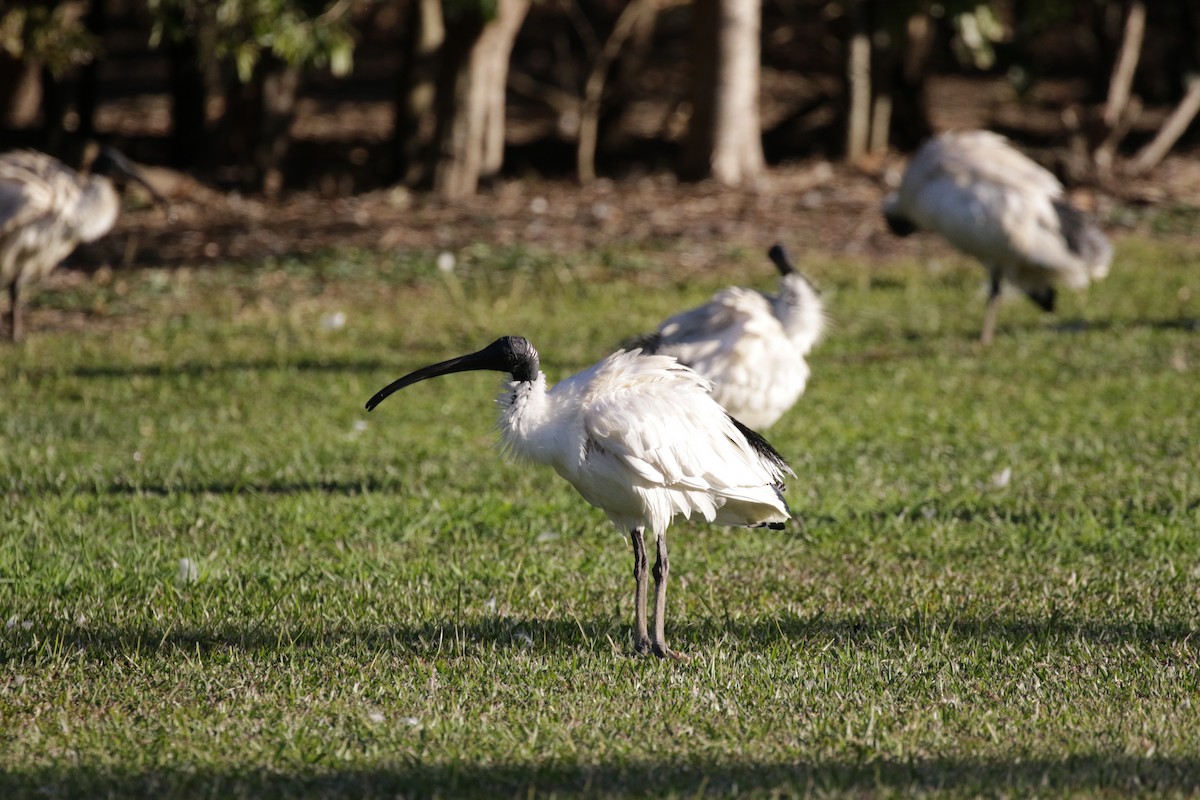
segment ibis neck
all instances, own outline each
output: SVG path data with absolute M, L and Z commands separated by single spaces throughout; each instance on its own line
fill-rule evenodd
M 78 225 L 79 237 L 82 242 L 93 242 L 109 232 L 115 223 L 119 209 L 119 199 L 111 182 L 104 177 L 91 176 L 85 180 L 77 207 L 81 211 Z
M 789 338 L 802 353 L 807 353 L 820 337 L 824 323 L 823 308 L 820 297 L 812 286 L 798 272 L 782 277 L 780 284 L 780 290 L 774 302 L 776 315 Z
M 550 459 L 552 452 L 552 438 L 549 434 L 551 417 L 544 373 L 538 372 L 529 380 L 507 380 L 498 400 L 500 415 L 498 426 L 502 440 L 507 450 L 517 457 L 543 463 Z

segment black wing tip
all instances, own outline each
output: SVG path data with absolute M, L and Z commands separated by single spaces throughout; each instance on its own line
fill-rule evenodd
M 622 342 L 621 349 L 628 350 L 640 349 L 643 354 L 650 355 L 656 354 L 662 343 L 662 336 L 657 332 L 635 335 L 627 339 Z
M 787 461 L 763 436 L 739 421 L 731 415 L 726 414 L 739 431 L 743 434 L 754 451 L 771 464 L 785 474 L 795 476 Z

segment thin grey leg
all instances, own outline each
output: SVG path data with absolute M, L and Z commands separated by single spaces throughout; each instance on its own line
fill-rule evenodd
M 647 623 L 647 570 L 648 562 L 644 540 L 644 529 L 639 527 L 632 530 L 630 534 L 634 552 L 635 608 L 634 648 L 637 653 L 642 654 L 649 653 L 651 646 Z
M 987 301 L 983 327 L 980 339 L 981 344 L 987 346 L 992 344 L 998 306 L 1001 294 L 1001 280 L 999 274 L 992 272 L 990 292 Z
M 14 280 L 14 282 L 9 286 L 10 316 L 9 339 L 14 342 L 20 341 L 23 337 L 23 323 L 19 303 L 19 294 L 20 290 L 18 281 Z
M 657 552 L 657 558 L 653 570 L 656 588 L 654 635 L 652 651 L 657 657 L 664 658 L 684 659 L 683 654 L 671 650 L 666 644 L 665 636 L 666 588 L 669 571 L 669 563 L 665 534 L 656 536 Z

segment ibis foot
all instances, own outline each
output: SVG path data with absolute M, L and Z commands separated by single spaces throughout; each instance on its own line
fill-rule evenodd
M 657 658 L 669 659 L 677 661 L 688 661 L 689 657 L 687 654 L 673 650 L 663 645 L 654 644 L 652 648 L 653 653 Z
M 651 644 L 648 637 L 644 638 L 635 639 L 634 644 L 634 649 L 637 654 L 643 656 L 649 654 L 651 651 Z

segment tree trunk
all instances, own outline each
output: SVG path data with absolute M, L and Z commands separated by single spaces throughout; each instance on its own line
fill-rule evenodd
M 261 113 L 255 159 L 262 182 L 262 191 L 269 197 L 276 197 L 283 187 L 283 166 L 290 144 L 290 131 L 293 120 L 301 73 L 299 68 L 270 58 L 264 60 L 261 81 Z
M 79 122 L 75 134 L 82 139 L 88 140 L 96 138 L 95 119 L 99 101 L 99 85 L 100 57 L 94 57 L 81 67 L 76 92 L 76 110 Z M 105 51 L 104 38 L 108 28 L 108 18 L 105 0 L 91 0 L 84 13 L 84 26 L 99 44 L 100 54 Z
M 41 67 L 35 63 L 16 59 L 0 53 L 0 129 L 23 129 L 32 128 L 36 123 L 42 99 Z
M 687 177 L 700 178 L 709 176 L 726 185 L 750 184 L 762 176 L 764 168 L 759 100 L 761 0 L 697 0 L 693 5 L 692 78 L 691 90 L 692 112 L 687 135 L 682 172 Z
M 437 110 L 437 134 L 438 150 L 433 172 L 435 190 L 444 197 L 453 198 L 474 194 L 481 179 L 496 176 L 503 161 L 506 81 L 513 42 L 529 8 L 530 0 L 497 0 L 496 16 L 486 23 L 474 14 L 465 14 L 447 22 L 438 87 Z
M 851 5 L 852 31 L 848 50 L 847 71 L 849 94 L 849 109 L 847 121 L 846 158 L 851 164 L 861 161 L 867 152 L 869 143 L 871 106 L 871 63 L 870 25 L 867 18 L 866 0 L 853 0 Z
M 177 169 L 207 165 L 209 152 L 208 145 L 206 110 L 207 88 L 200 66 L 200 57 L 195 40 L 189 38 L 184 40 L 168 42 L 167 50 L 169 61 L 169 85 L 171 101 L 171 129 L 168 141 L 168 162 Z
M 437 81 L 438 59 L 445 40 L 445 27 L 441 0 L 412 0 L 405 27 L 404 57 L 397 83 L 396 109 L 392 146 L 392 178 L 411 186 L 426 183 L 430 178 L 430 151 L 434 142 L 434 109 Z
M 914 149 L 934 132 L 929 119 L 926 87 L 930 56 L 934 39 L 934 26 L 927 9 L 923 9 L 908 18 L 905 25 L 905 38 L 901 69 L 891 72 L 891 90 L 893 105 L 889 137 L 893 145 L 905 150 Z
M 40 148 L 49 153 L 63 156 L 66 138 L 65 119 L 68 108 L 67 92 L 63 82 L 56 78 L 49 68 L 42 67 L 41 72 L 42 98 L 42 111 L 41 130 L 42 144 Z
M 226 93 L 227 107 L 222 122 L 226 151 L 223 155 L 239 165 L 238 180 L 246 189 L 262 191 L 269 196 L 277 195 L 283 184 L 283 165 L 290 143 L 290 131 L 301 71 L 268 54 L 264 54 L 248 83 L 242 84 L 233 78 Z

